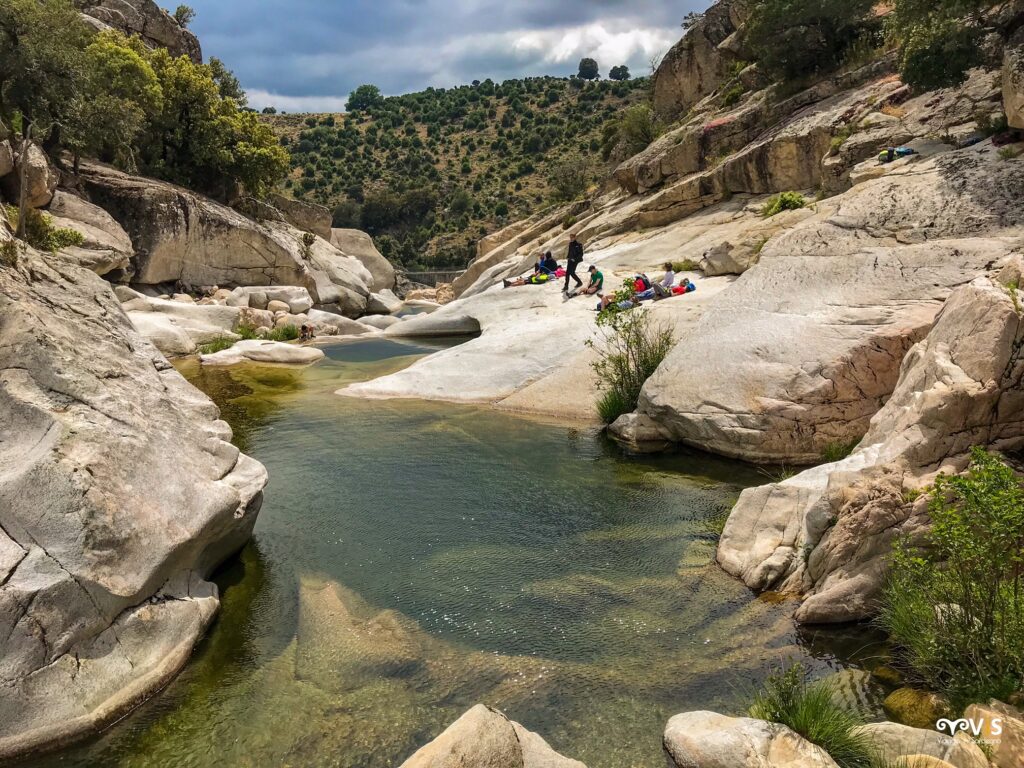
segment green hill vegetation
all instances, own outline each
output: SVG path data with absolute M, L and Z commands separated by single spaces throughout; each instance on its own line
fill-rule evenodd
M 346 114 L 264 115 L 291 154 L 293 168 L 283 186 L 295 197 L 331 207 L 335 226 L 361 228 L 370 233 L 387 258 L 412 270 L 462 268 L 475 253 L 475 242 L 482 236 L 554 202 L 574 199 L 603 176 L 621 132 L 657 132 L 648 104 L 648 79 L 592 81 L 581 78 L 536 77 L 495 83 L 489 80 L 451 89 L 434 89 L 385 99 L 374 86 L 362 86 L 352 93 Z M 632 116 L 626 129 L 619 131 L 623 114 Z

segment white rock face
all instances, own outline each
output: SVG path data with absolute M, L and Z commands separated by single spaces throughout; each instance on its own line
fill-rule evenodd
M 674 768 L 839 768 L 826 752 L 783 725 L 750 718 L 734 718 L 707 711 L 695 711 L 675 715 L 669 720 L 664 735 L 665 749 Z
M 712 303 L 698 323 L 683 338 L 643 389 L 640 410 L 670 430 L 676 440 L 721 454 L 756 461 L 810 463 L 818 460 L 828 445 L 858 440 L 897 382 L 900 364 L 910 346 L 924 336 L 949 293 L 1010 252 L 1024 230 L 1024 177 L 986 143 L 902 168 L 819 205 L 819 213 L 766 242 L 758 263 Z
M 76 0 L 76 5 L 82 9 L 83 18 L 87 21 L 92 21 L 97 28 L 115 28 L 129 35 L 137 35 L 151 48 L 159 47 L 166 48 L 174 58 L 185 54 L 197 63 L 202 63 L 202 54 L 199 41 L 193 33 L 179 24 L 171 15 L 152 0 Z
M 464 714 L 435 739 L 418 751 L 402 764 L 402 768 L 532 768 L 586 768 L 583 763 L 564 757 L 553 750 L 541 736 L 527 730 L 497 710 L 478 704 Z
M 368 270 L 372 277 L 370 285 L 372 291 L 377 292 L 393 289 L 395 285 L 395 271 L 393 266 L 376 248 L 371 237 L 366 233 L 359 230 L 334 228 L 330 230 L 329 240 L 332 245 L 347 256 L 355 258 Z
M 205 365 L 232 365 L 247 362 L 301 365 L 308 365 L 316 362 L 324 357 L 324 352 L 318 348 L 265 340 L 243 340 L 237 342 L 231 347 L 212 354 L 200 355 L 201 362 Z
M 284 222 L 256 222 L 227 207 L 170 184 L 129 176 L 99 164 L 83 163 L 81 174 L 91 200 L 109 212 L 131 236 L 135 253 L 135 282 L 145 284 L 177 282 L 195 286 L 300 286 L 307 290 L 315 306 L 338 311 L 355 318 L 364 312 L 372 277 L 357 259 L 346 256 L 319 237 L 308 248 L 304 245 L 301 231 Z
M 330 242 L 331 238 L 331 213 L 326 207 L 316 204 L 297 200 L 277 194 L 271 194 L 268 201 L 282 213 L 286 221 L 301 230 L 310 232 Z
M 370 294 L 367 304 L 367 314 L 379 314 L 384 315 L 391 314 L 400 310 L 404 304 L 390 289 L 384 289 L 379 292 Z
M 754 589 L 776 588 L 807 593 L 795 617 L 806 624 L 848 621 L 872 616 L 886 574 L 893 541 L 900 535 L 919 537 L 928 526 L 926 495 L 908 502 L 906 491 L 923 488 L 937 470 L 961 471 L 972 445 L 1014 450 L 1024 444 L 1024 363 L 1019 354 L 1024 338 L 1018 307 L 1024 296 L 1018 292 L 1016 305 L 1005 285 L 1021 277 L 1021 258 L 1011 259 L 994 279 L 982 277 L 953 292 L 927 336 L 907 353 L 893 395 L 871 420 L 868 432 L 848 459 L 810 469 L 780 483 L 745 490 L 730 515 L 718 547 L 718 562 Z
M 235 307 L 212 304 L 204 304 L 146 297 L 125 287 L 119 287 L 119 294 L 126 299 L 123 306 L 132 324 L 145 338 L 164 354 L 170 357 L 194 354 L 197 346 L 225 338 L 234 340 L 240 338 L 235 332 L 241 324 L 246 323 L 258 327 L 271 325 L 267 320 L 256 315 L 256 311 Z
M 0 266 L 0 636 L 0 759 L 99 730 L 163 686 L 180 669 L 218 607 L 217 588 L 205 580 L 213 568 L 247 541 L 262 499 L 266 470 L 227 442 L 232 435 L 211 401 L 189 385 L 128 322 L 108 284 L 58 253 L 41 256 L 30 250 L 18 270 Z
M 357 322 L 361 324 L 377 330 L 385 330 L 390 327 L 403 321 L 402 318 L 390 315 L 368 315 L 361 318 Z

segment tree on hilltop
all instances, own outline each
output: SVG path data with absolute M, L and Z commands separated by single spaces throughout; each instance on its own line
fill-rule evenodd
M 629 80 L 631 76 L 628 66 L 624 65 L 613 67 L 612 68 L 609 73 L 609 78 L 613 80 L 620 81 Z
M 346 103 L 346 110 L 351 112 L 358 111 L 364 111 L 383 104 L 384 98 L 380 90 L 377 86 L 370 84 L 363 84 L 352 91 Z
M 587 80 L 599 79 L 599 66 L 596 60 L 592 58 L 582 58 L 579 64 L 578 73 L 579 78 Z

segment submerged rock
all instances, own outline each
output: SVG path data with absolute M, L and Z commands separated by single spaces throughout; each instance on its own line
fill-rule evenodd
M 181 667 L 217 610 L 217 588 L 205 580 L 212 570 L 247 541 L 261 503 L 266 470 L 229 443 L 231 432 L 211 401 L 189 385 L 129 323 L 109 285 L 61 254 L 40 255 L 29 249 L 17 269 L 0 266 L 0 637 L 0 759 L 62 743 L 99 730 L 167 683 Z
M 446 730 L 403 763 L 402 768 L 517 768 L 585 768 L 583 763 L 559 755 L 541 737 L 509 719 L 497 710 L 478 704 L 469 710 Z
M 317 362 L 325 356 L 323 351 L 317 348 L 274 341 L 253 339 L 238 341 L 229 348 L 210 354 L 200 355 L 201 362 L 205 365 L 232 365 L 247 362 L 300 365 L 307 365 Z

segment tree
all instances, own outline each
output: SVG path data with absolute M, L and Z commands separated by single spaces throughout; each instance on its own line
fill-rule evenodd
M 613 80 L 622 81 L 629 80 L 631 76 L 629 70 L 628 66 L 621 65 L 612 68 L 609 73 L 609 78 Z
M 758 0 L 751 9 L 744 33 L 744 38 L 762 71 L 773 78 L 781 80 L 795 80 L 829 71 L 840 63 L 844 54 L 864 29 L 875 4 L 875 0 Z
M 229 98 L 234 100 L 238 106 L 243 107 L 247 104 L 247 97 L 237 77 L 225 66 L 221 60 L 215 57 L 211 57 L 208 64 L 213 81 L 217 84 L 221 98 Z
M 548 184 L 552 191 L 552 197 L 559 202 L 566 202 L 575 200 L 585 193 L 592 177 L 592 168 L 588 160 L 579 154 L 573 154 L 552 165 L 549 170 L 548 179 Z
M 271 115 L 277 114 L 277 109 L 272 106 L 263 107 L 262 114 Z
M 364 111 L 383 105 L 384 99 L 378 87 L 371 84 L 364 84 L 352 91 L 346 103 L 346 110 L 351 112 L 360 111 Z
M 967 71 L 982 62 L 982 38 L 985 34 L 983 12 L 996 5 L 995 0 L 895 0 L 893 12 L 887 23 L 889 32 L 899 45 L 901 76 L 906 83 L 920 90 L 933 89 L 958 85 L 965 80 Z
M 582 58 L 579 64 L 578 73 L 579 78 L 587 80 L 593 80 L 600 78 L 599 70 L 599 66 L 596 60 L 592 58 Z
M 181 27 L 187 28 L 188 26 L 195 17 L 196 13 L 192 7 L 182 4 L 177 7 L 173 15 L 174 18 Z

